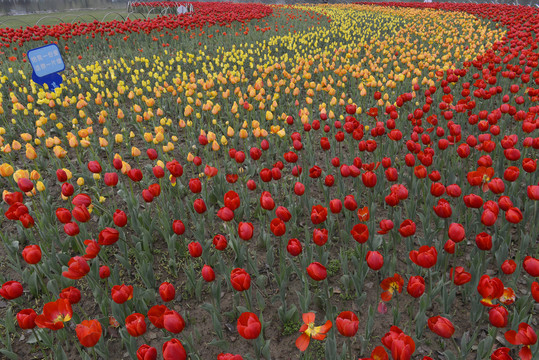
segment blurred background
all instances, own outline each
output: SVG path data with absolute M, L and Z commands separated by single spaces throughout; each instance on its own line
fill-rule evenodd
M 42 14 L 71 11 L 75 12 L 83 10 L 94 9 L 114 11 L 118 10 L 127 11 L 128 0 L 0 0 L 0 15 L 7 16 L 34 14 Z M 259 1 L 249 0 L 235 0 L 231 2 L 255 2 L 284 4 L 299 3 L 350 3 L 354 1 L 338 0 L 263 0 Z M 539 4 L 539 0 L 474 0 L 475 3 L 501 3 L 517 5 L 535 6 L 535 4 Z M 450 2 L 464 3 L 473 2 L 470 0 L 454 0 Z M 430 0 L 433 2 L 444 2 L 441 0 Z M 401 2 L 412 2 L 412 0 L 404 0 Z M 376 2 L 386 2 L 386 0 L 379 0 Z M 98 17 L 98 20 L 103 20 Z M 0 24 L 2 20 L 0 17 Z

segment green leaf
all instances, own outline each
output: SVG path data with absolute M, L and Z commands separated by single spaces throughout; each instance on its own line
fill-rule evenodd
M 19 359 L 18 355 L 11 351 L 9 351 L 5 349 L 0 349 L 0 353 L 6 356 L 10 359 L 16 360 Z
M 211 346 L 215 346 L 224 351 L 228 351 L 229 346 L 229 342 L 226 340 L 218 340 L 214 339 L 208 344 Z
M 445 359 L 448 360 L 455 360 L 457 359 L 455 354 L 452 351 L 448 350 L 443 353 L 445 355 Z
M 61 345 L 57 345 L 54 350 L 55 356 L 54 355 L 55 360 L 68 360 L 67 356 L 62 346 Z

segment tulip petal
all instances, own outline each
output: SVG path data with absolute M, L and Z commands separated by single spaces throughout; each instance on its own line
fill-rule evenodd
M 310 337 L 304 333 L 297 338 L 296 342 L 296 346 L 300 351 L 304 351 L 306 350 L 308 346 L 310 341 Z

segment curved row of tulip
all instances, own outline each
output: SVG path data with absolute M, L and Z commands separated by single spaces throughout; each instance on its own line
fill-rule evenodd
M 317 27 L 306 26 L 299 31 L 228 49 L 207 39 L 209 52 L 154 55 L 151 69 L 146 59 L 116 62 L 99 78 L 100 64 L 76 68 L 59 93 L 36 92 L 38 100 L 18 101 L 12 80 L 7 110 L 22 129 L 3 127 L 1 176 L 5 179 L 6 218 L 15 226 L 24 247 L 2 236 L 10 264 L 22 272 L 22 281 L 6 281 L 0 291 L 13 307 L 20 329 L 41 329 L 33 336 L 56 353 L 63 351 L 54 344 L 48 328 L 62 340 L 69 336 L 63 325 L 75 317 L 78 342 L 107 357 L 104 339 L 116 327 L 131 357 L 155 360 L 158 350 L 143 337 L 149 331 L 163 331 L 162 352 L 164 359 L 196 357 L 204 341 L 185 334 L 184 329 L 194 333 L 197 321 L 178 298 L 192 296 L 192 305 L 200 305 L 203 291 L 209 299 L 201 306 L 210 318 L 217 359 L 242 359 L 227 351 L 238 346 L 247 354 L 246 342 L 233 345 L 223 331 L 227 323 L 245 340 L 252 340 L 255 357 L 274 357 L 268 327 L 276 312 L 281 325 L 297 324 L 301 335 L 292 340 L 300 351 L 311 350 L 311 339 L 324 341 L 324 357 L 334 359 L 371 352 L 370 359 L 411 359 L 420 347 L 427 358 L 437 349 L 448 358 L 465 358 L 474 352 L 478 358 L 511 359 L 517 351 L 521 359 L 532 359 L 537 353 L 537 337 L 531 320 L 534 302 L 539 302 L 539 262 L 537 255 L 539 181 L 537 169 L 538 58 L 534 41 L 536 14 L 519 8 L 428 4 L 438 10 L 405 10 L 368 5 L 274 8 L 275 25 L 261 27 L 273 30 L 304 17 L 307 23 L 323 22 Z M 93 320 L 84 320 L 72 307 L 91 297 L 99 306 Z M 435 349 L 425 339 L 425 328 L 440 337 L 460 341 Z M 364 19 L 369 19 L 370 39 L 351 31 Z M 33 298 L 41 299 L 42 314 L 24 307 Z M 490 19 L 498 25 L 461 13 L 445 13 L 439 9 L 466 11 Z M 189 68 L 179 77 L 167 78 L 172 65 Z M 71 98 L 66 92 L 82 87 L 89 90 Z M 388 325 L 374 333 L 374 320 Z M 313 309 L 325 318 L 318 326 Z M 367 281 L 379 283 L 375 290 L 368 290 Z M 115 74 L 132 74 L 131 83 Z M 27 124 L 35 105 L 35 123 Z M 471 31 L 480 26 L 483 33 L 476 37 Z M 443 19 L 450 29 L 442 29 L 437 22 Z M 188 64 L 203 64 L 201 72 Z M 505 328 L 501 342 L 496 333 Z M 81 294 L 83 283 L 91 288 Z

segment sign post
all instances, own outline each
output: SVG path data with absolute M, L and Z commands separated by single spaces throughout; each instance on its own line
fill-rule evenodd
M 56 44 L 50 44 L 28 51 L 27 56 L 33 69 L 32 80 L 39 85 L 47 84 L 52 91 L 62 83 L 62 77 L 57 73 L 65 70 L 65 65 L 58 47 Z

